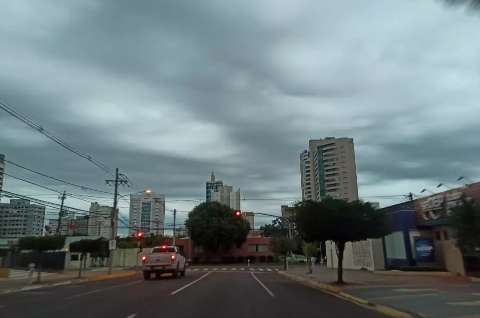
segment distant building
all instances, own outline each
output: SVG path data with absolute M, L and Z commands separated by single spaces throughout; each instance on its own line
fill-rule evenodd
M 86 215 L 84 216 L 80 216 L 72 220 L 72 235 L 77 236 L 88 236 L 89 221 L 89 217 L 90 216 Z
M 255 216 L 254 212 L 242 212 L 242 215 L 244 219 L 248 222 L 250 226 L 250 230 L 254 230 L 255 228 Z
M 281 208 L 281 216 L 285 218 L 292 219 L 295 215 L 295 211 L 294 207 L 290 207 L 286 205 L 282 205 Z
M 212 193 L 219 191 L 220 188 L 223 187 L 223 182 L 220 180 L 216 181 L 215 176 L 213 170 L 210 177 L 210 180 L 206 182 L 206 202 L 212 202 Z
M 158 194 L 150 190 L 146 190 L 139 194 L 130 194 L 130 201 L 129 224 L 130 233 L 133 233 L 138 230 L 142 231 L 147 235 L 153 234 L 158 235 L 164 235 L 165 207 L 165 196 L 161 194 Z
M 358 191 L 356 169 L 353 138 L 341 138 L 327 137 L 327 138 L 309 141 L 309 149 L 302 152 L 300 158 L 302 196 L 304 200 L 310 200 L 319 201 L 328 196 L 334 198 L 350 201 L 358 200 Z
M 92 202 L 89 210 L 88 229 L 87 236 L 94 236 L 103 237 L 109 239 L 111 238 L 111 231 L 112 227 L 111 222 L 111 216 L 113 207 L 101 205 L 96 202 Z
M 305 200 L 314 200 L 313 191 L 313 181 L 312 183 L 313 178 L 312 169 L 310 160 L 309 151 L 305 149 L 300 155 L 300 162 L 301 182 L 302 198 L 305 202 Z
M 209 181 L 206 182 L 206 202 L 218 202 L 231 208 L 235 210 L 240 210 L 240 189 L 234 192 L 232 186 L 224 185 L 222 181 L 216 181 L 213 171 Z
M 5 167 L 5 160 L 4 162 L 5 156 L 2 154 L 0 154 L 0 201 L 1 201 L 3 186 L 4 175 Z
M 45 207 L 37 205 L 31 204 L 29 200 L 21 199 L 11 199 L 9 203 L 0 203 L 0 237 L 5 238 L 18 238 L 28 236 L 39 236 L 43 235 L 43 231 L 45 214 Z

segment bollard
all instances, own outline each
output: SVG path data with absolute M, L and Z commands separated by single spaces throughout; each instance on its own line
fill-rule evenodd
M 247 258 L 247 266 L 250 267 L 250 260 L 251 259 Z

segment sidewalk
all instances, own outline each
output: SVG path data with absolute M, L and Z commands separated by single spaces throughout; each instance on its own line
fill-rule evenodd
M 400 317 L 401 312 L 411 313 L 411 317 L 419 316 L 424 317 L 470 317 L 480 317 L 480 283 L 473 283 L 467 278 L 455 276 L 449 273 L 441 272 L 391 272 L 387 271 L 371 272 L 360 270 L 344 270 L 344 276 L 345 286 L 338 286 L 332 283 L 336 281 L 337 269 L 329 269 L 315 266 L 313 274 L 307 274 L 306 266 L 293 266 L 285 273 L 292 278 L 319 289 L 348 298 L 352 301 L 366 305 L 377 305 L 400 310 L 394 317 Z
M 37 274 L 35 271 L 32 279 L 29 278 L 29 272 L 21 270 L 10 270 L 9 278 L 0 278 L 0 295 L 3 294 L 25 290 L 36 289 L 46 287 L 91 281 L 96 281 L 116 278 L 132 276 L 137 273 L 134 269 L 128 268 L 114 268 L 111 275 L 108 275 L 108 268 L 97 268 L 89 270 L 82 271 L 82 277 L 78 279 L 78 270 L 57 272 L 41 272 L 41 282 L 36 284 Z

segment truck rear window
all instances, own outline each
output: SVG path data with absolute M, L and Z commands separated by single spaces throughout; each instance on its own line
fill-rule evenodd
M 152 253 L 171 253 L 176 252 L 174 247 L 156 247 L 152 249 Z

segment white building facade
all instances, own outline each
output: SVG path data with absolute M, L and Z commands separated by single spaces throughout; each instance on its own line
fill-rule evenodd
M 96 202 L 92 202 L 89 210 L 88 229 L 87 236 L 94 236 L 103 237 L 107 239 L 111 238 L 112 225 L 111 222 L 111 216 L 113 207 L 100 205 Z
M 131 194 L 130 197 L 129 226 L 129 232 L 133 233 L 137 231 L 143 231 L 147 235 L 153 234 L 156 235 L 164 235 L 165 219 L 165 196 L 154 192 L 150 190 L 145 190 L 144 192 L 137 194 Z
M 217 202 L 230 207 L 232 209 L 236 210 L 240 210 L 240 189 L 234 191 L 232 186 L 225 185 L 221 180 L 216 181 L 214 173 L 212 172 L 211 178 L 206 184 L 206 202 Z
M 45 207 L 37 205 L 31 204 L 29 200 L 19 199 L 11 199 L 9 203 L 0 203 L 0 238 L 19 238 L 27 236 L 42 236 L 43 234 L 44 221 L 45 217 Z

